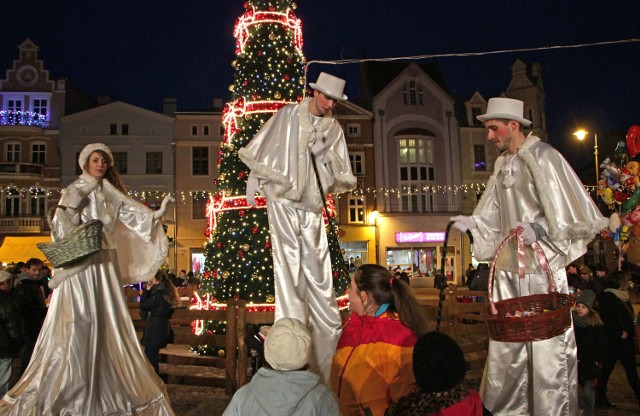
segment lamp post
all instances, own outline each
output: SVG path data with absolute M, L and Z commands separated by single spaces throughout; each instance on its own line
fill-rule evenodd
M 380 264 L 379 261 L 380 257 L 379 250 L 379 225 L 378 221 L 379 215 L 379 211 L 375 208 L 370 214 L 370 220 L 373 219 L 375 236 L 376 261 L 376 264 Z
M 598 146 L 597 133 L 594 133 L 594 154 L 595 158 L 596 180 L 596 187 L 599 181 L 599 176 L 598 153 Z M 577 131 L 572 134 L 577 137 L 580 141 L 584 140 L 587 135 L 589 132 L 586 131 L 582 129 L 581 129 Z

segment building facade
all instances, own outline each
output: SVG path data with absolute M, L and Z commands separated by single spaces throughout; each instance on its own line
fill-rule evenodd
M 41 252 L 35 248 L 35 243 L 49 240 L 49 227 L 46 220 L 47 210 L 56 204 L 60 196 L 61 161 L 59 148 L 60 120 L 65 115 L 92 106 L 91 99 L 76 88 L 66 79 L 50 79 L 49 72 L 38 57 L 38 46 L 28 39 L 18 46 L 19 54 L 0 82 L 0 199 L 0 242 L 0 261 L 8 264 L 34 257 L 44 258 Z

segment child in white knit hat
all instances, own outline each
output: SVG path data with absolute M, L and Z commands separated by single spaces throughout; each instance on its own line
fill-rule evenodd
M 281 318 L 269 330 L 264 343 L 264 354 L 267 365 L 259 369 L 250 382 L 235 393 L 223 416 L 242 415 L 271 416 L 294 415 L 339 415 L 339 407 L 335 397 L 328 387 L 321 383 L 318 375 L 306 370 L 312 348 L 310 332 L 307 327 L 297 319 L 289 318 Z

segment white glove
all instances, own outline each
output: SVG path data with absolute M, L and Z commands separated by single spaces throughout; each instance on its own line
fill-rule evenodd
M 532 224 L 524 222 L 515 222 L 513 228 L 516 229 L 520 226 L 523 230 L 521 236 L 523 240 L 524 244 L 530 245 L 534 242 L 538 240 L 538 236 L 537 236 Z
M 465 232 L 476 227 L 476 223 L 474 219 L 470 216 L 459 215 L 450 218 L 450 221 L 453 221 L 453 227 L 461 231 L 461 232 Z
M 64 196 L 64 200 L 62 205 L 77 211 L 81 208 L 83 198 L 75 187 L 68 187 L 65 191 Z
M 316 140 L 313 144 L 311 148 L 311 152 L 312 152 L 316 160 L 317 161 L 321 163 L 326 163 L 327 162 L 326 153 L 326 145 L 325 141 L 321 140 Z
M 246 197 L 247 203 L 253 207 L 256 207 L 256 203 L 255 196 L 256 192 L 260 196 L 262 196 L 260 189 L 260 181 L 257 177 L 249 176 L 246 187 Z
M 161 207 L 153 213 L 153 219 L 156 220 L 162 217 L 166 211 L 167 206 L 170 202 L 171 203 L 175 202 L 175 199 L 168 195 L 166 196 L 165 196 L 161 204 Z

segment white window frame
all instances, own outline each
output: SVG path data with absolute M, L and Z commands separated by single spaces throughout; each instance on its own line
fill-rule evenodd
M 365 221 L 365 199 L 363 195 L 350 195 L 348 201 L 348 209 L 349 213 L 348 218 L 348 224 L 363 224 Z
M 347 136 L 351 136 L 360 137 L 361 135 L 361 124 L 359 123 L 347 123 L 346 126 L 346 134 Z
M 22 205 L 20 192 L 15 188 L 8 188 L 4 193 L 4 203 L 2 206 L 4 216 L 13 217 L 21 215 L 21 211 Z M 17 208 L 17 212 L 14 212 L 14 208 Z
M 20 142 L 15 142 L 14 141 L 5 143 L 5 160 L 8 162 L 12 162 L 19 163 L 21 160 L 21 150 L 22 146 Z
M 349 158 L 353 174 L 357 176 L 361 176 L 365 175 L 365 156 L 364 152 L 360 152 L 356 151 L 357 152 L 349 152 Z
M 398 166 L 399 171 L 398 175 L 400 187 L 400 200 L 402 212 L 424 212 L 433 211 L 434 207 L 434 199 L 432 195 L 430 197 L 430 187 L 435 181 L 434 146 L 434 139 L 427 136 L 397 136 L 399 161 Z M 403 173 L 405 177 L 403 180 Z
M 46 143 L 42 142 L 33 142 L 30 146 L 30 162 L 33 163 L 45 165 L 46 161 Z M 41 155 L 42 163 L 39 157 L 34 157 L 36 154 Z M 36 149 L 36 147 L 41 147 L 41 149 Z

